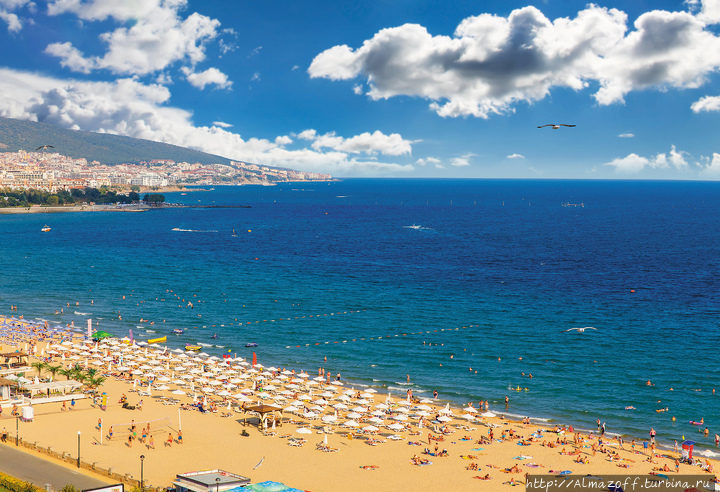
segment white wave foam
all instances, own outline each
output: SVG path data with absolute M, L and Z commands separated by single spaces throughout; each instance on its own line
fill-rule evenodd
M 215 347 L 220 348 L 225 348 L 225 346 L 221 345 L 215 345 Z
M 87 316 L 91 315 L 91 313 L 87 313 L 83 312 L 75 311 L 74 314 L 83 316 Z
M 156 333 L 156 331 L 155 330 L 147 329 L 146 332 L 149 333 Z
M 195 230 L 187 229 L 173 228 L 172 231 L 179 232 L 191 232 L 206 233 L 213 232 L 211 233 L 216 233 L 219 231 L 215 230 Z
M 212 347 L 213 345 L 214 344 L 209 344 L 201 342 L 197 342 L 197 346 L 198 345 L 206 347 Z
M 713 457 L 720 456 L 720 453 L 715 452 L 705 449 L 707 450 L 695 450 L 695 454 L 697 454 L 709 457 Z

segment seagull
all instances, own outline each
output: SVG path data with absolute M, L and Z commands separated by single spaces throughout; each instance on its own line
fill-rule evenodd
M 549 126 L 553 128 L 551 129 L 559 129 L 561 125 L 562 126 L 569 127 L 574 127 L 577 125 L 561 124 L 548 124 L 540 126 L 536 127 L 538 128 L 541 128 Z
M 54 148 L 53 146 L 49 145 L 45 145 L 37 148 L 36 151 L 41 150 L 43 150 L 49 148 Z
M 561 333 L 568 332 L 574 330 L 576 330 L 581 333 L 588 329 L 596 330 L 597 332 L 597 328 L 591 327 L 584 327 L 580 328 L 573 328 L 566 330 L 561 331 Z

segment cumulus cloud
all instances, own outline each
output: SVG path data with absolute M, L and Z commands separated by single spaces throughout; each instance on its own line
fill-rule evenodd
M 7 24 L 9 33 L 18 33 L 22 28 L 22 23 L 17 14 L 13 12 L 25 6 L 34 7 L 34 4 L 29 0 L 0 0 L 0 20 L 3 20 Z
M 144 84 L 137 80 L 129 78 L 108 82 L 91 82 L 72 80 L 63 80 L 7 69 L 0 69 L 0 116 L 44 122 L 65 128 L 122 135 L 179 145 L 234 159 L 308 171 L 323 172 L 341 176 L 371 176 L 408 173 L 416 169 L 411 165 L 377 161 L 372 154 L 398 155 L 409 152 L 410 142 L 395 134 L 385 135 L 380 132 L 366 133 L 346 138 L 337 137 L 332 146 L 306 147 L 309 142 L 315 143 L 319 139 L 330 143 L 331 134 L 320 136 L 313 130 L 305 130 L 297 136 L 306 143 L 289 148 L 294 142 L 289 136 L 279 136 L 272 140 L 261 138 L 244 138 L 223 128 L 226 124 L 217 121 L 211 126 L 194 126 L 191 112 L 167 106 L 171 95 L 167 87 L 157 84 Z M 366 154 L 362 159 L 358 154 Z
M 462 156 L 453 158 L 450 161 L 450 165 L 457 167 L 465 167 L 470 166 L 470 159 L 475 155 L 473 154 L 467 154 Z
M 355 154 L 362 153 L 372 155 L 379 153 L 385 155 L 396 155 L 411 154 L 411 146 L 412 142 L 404 139 L 398 134 L 386 135 L 379 131 L 371 133 L 367 132 L 348 138 L 341 137 L 332 132 L 320 135 L 314 130 L 305 130 L 298 135 L 299 138 L 312 141 L 311 147 L 316 150 L 320 150 L 324 148 L 328 148 L 339 151 Z
M 509 159 L 524 159 L 526 158 L 522 155 L 518 153 L 514 153 L 512 154 L 507 156 L 506 158 Z
M 472 116 L 486 118 L 493 114 L 512 112 L 515 104 L 543 99 L 556 87 L 565 87 L 578 91 L 591 86 L 598 86 L 594 98 L 601 104 L 621 103 L 628 92 L 645 88 L 697 87 L 705 83 L 707 76 L 720 68 L 720 40 L 707 25 L 714 19 L 716 0 L 705 0 L 700 13 L 655 11 L 644 13 L 633 24 L 634 29 L 628 32 L 627 15 L 623 12 L 590 4 L 573 18 L 548 19 L 536 7 L 526 7 L 512 11 L 507 17 L 486 14 L 465 18 L 458 26 L 452 36 L 430 34 L 422 25 L 410 24 L 381 30 L 357 48 L 341 45 L 331 47 L 316 56 L 308 69 L 310 77 L 334 80 L 365 79 L 369 88 L 366 94 L 374 100 L 406 95 L 431 100 L 430 107 L 443 117 Z
M 635 135 L 632 133 L 623 133 L 618 135 L 619 138 L 634 138 Z
M 214 127 L 215 126 L 222 128 L 229 128 L 233 126 L 234 125 L 225 122 L 219 121 L 215 121 L 212 123 Z
M 215 85 L 219 88 L 228 89 L 232 86 L 232 82 L 228 79 L 227 75 L 216 68 L 212 67 L 200 73 L 195 73 L 187 67 L 183 67 L 182 70 L 190 84 L 202 90 L 208 85 Z
M 720 153 L 713 153 L 712 159 L 706 159 L 707 165 L 701 170 L 701 174 L 709 177 L 716 178 L 720 178 Z
M 441 160 L 433 157 L 427 157 L 425 158 L 421 158 L 416 161 L 416 165 L 417 164 L 421 166 L 424 166 L 428 164 L 434 164 L 436 165 L 441 163 Z
M 706 111 L 720 111 L 720 96 L 705 96 L 694 102 L 691 106 L 692 111 L 696 113 Z
M 101 34 L 100 39 L 107 49 L 103 56 L 86 57 L 70 43 L 52 43 L 46 48 L 46 53 L 60 58 L 62 65 L 76 71 L 87 73 L 92 70 L 105 69 L 117 74 L 130 75 L 142 75 L 161 70 L 178 61 L 184 61 L 194 66 L 205 59 L 205 44 L 218 35 L 219 21 L 194 12 L 182 20 L 179 12 L 186 7 L 187 0 L 132 0 L 120 2 L 113 0 L 55 0 L 48 3 L 48 15 L 72 13 L 85 21 L 105 21 L 112 19 L 124 26 Z
M 664 169 L 673 168 L 684 171 L 689 169 L 689 165 L 686 158 L 688 154 L 682 151 L 678 151 L 673 144 L 669 153 L 659 153 L 653 157 L 645 157 L 632 153 L 623 158 L 617 158 L 612 161 L 604 165 L 614 167 L 616 172 L 625 173 L 638 173 L 648 168 L 653 169 Z

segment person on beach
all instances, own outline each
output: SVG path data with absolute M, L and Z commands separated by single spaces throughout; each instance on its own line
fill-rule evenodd
M 108 439 L 108 440 L 112 440 L 113 432 L 113 426 L 111 426 L 109 430 Z
M 133 436 L 131 433 L 128 437 L 128 447 L 132 447 Z
M 148 449 L 155 449 L 154 440 L 153 436 L 151 435 L 150 434 Z
M 604 437 L 606 430 L 606 424 L 607 423 L 603 422 L 600 431 L 601 429 L 601 437 Z
M 76 409 L 74 408 L 76 403 L 74 397 L 71 401 L 71 410 L 72 410 Z
M 168 436 L 166 443 L 166 445 L 171 447 L 173 440 L 172 433 L 169 433 Z
M 2 433 L 0 439 L 1 442 L 7 442 L 7 431 L 5 427 L 3 427 Z
M 438 391 L 435 389 L 433 392 L 433 398 L 436 399 L 438 398 Z
M 654 444 L 656 435 L 656 430 L 655 432 L 654 428 L 651 428 L 650 433 L 649 431 L 651 445 L 652 444 Z
M 178 436 L 177 438 L 178 444 L 182 444 L 183 443 L 182 439 L 182 431 L 180 430 L 178 430 Z
M 599 418 L 596 421 L 597 427 L 597 431 L 600 432 L 601 430 L 601 422 Z

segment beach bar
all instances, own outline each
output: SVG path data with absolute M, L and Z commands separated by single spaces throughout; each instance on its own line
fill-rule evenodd
M 695 442 L 689 440 L 685 440 L 682 444 L 682 453 L 681 455 L 682 459 L 687 460 L 691 460 L 693 457 L 693 450 Z
M 243 487 L 250 484 L 251 480 L 246 477 L 217 469 L 215 470 L 189 472 L 177 475 L 173 483 L 178 492 L 225 492 L 238 487 Z

